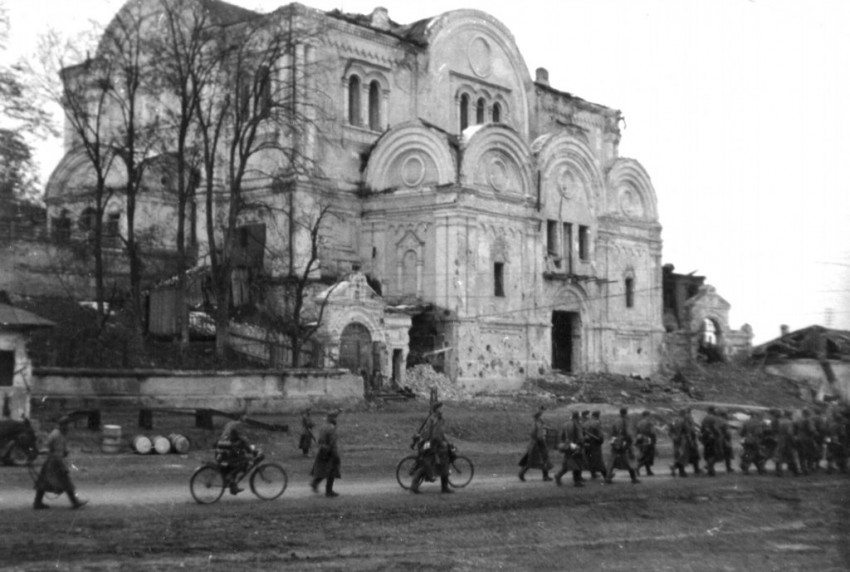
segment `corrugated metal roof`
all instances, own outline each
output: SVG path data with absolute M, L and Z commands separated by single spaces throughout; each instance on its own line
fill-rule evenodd
M 0 329 L 21 330 L 27 330 L 36 328 L 51 327 L 56 325 L 49 320 L 40 317 L 30 312 L 4 303 L 0 303 Z

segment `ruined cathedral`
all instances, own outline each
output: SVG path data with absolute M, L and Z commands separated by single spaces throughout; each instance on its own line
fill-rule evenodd
M 308 203 L 312 194 L 321 193 L 336 213 L 322 233 L 320 274 L 336 276 L 338 287 L 317 289 L 315 298 L 327 301 L 315 365 L 375 371 L 403 383 L 405 364 L 412 359 L 428 361 L 467 390 L 508 390 L 552 370 L 650 374 L 658 369 L 662 350 L 662 244 L 656 197 L 649 175 L 637 160 L 618 156 L 622 117 L 618 110 L 581 99 L 550 84 L 545 68 L 531 74 L 508 27 L 483 11 L 460 9 L 409 24 L 396 23 L 382 7 L 367 15 L 320 11 L 292 4 L 299 17 L 319 21 L 323 33 L 296 47 L 295 61 L 321 63 L 305 92 L 323 112 L 301 139 L 300 152 L 311 158 L 316 171 L 300 180 L 295 196 Z M 51 220 L 80 217 L 84 204 L 67 198 L 75 174 L 72 148 L 47 185 Z M 247 233 L 260 236 L 267 253 L 308 247 L 302 243 L 276 243 L 272 211 L 240 215 Z M 235 27 L 246 12 L 218 1 L 207 1 L 207 7 Z M 251 259 L 267 275 L 282 271 L 273 255 Z M 160 206 L 143 211 L 152 218 L 169 216 L 167 199 Z M 111 224 L 122 225 L 120 201 L 110 215 Z M 281 17 L 279 10 L 261 17 Z

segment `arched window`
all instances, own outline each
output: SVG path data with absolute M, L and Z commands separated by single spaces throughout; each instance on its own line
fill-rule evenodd
M 501 107 L 498 102 L 494 104 L 492 110 L 492 121 L 495 123 L 499 123 L 501 120 Z
M 463 94 L 460 99 L 460 130 L 462 131 L 466 129 L 469 124 L 469 107 L 470 99 L 467 94 Z
M 78 223 L 80 230 L 86 232 L 93 232 L 96 226 L 97 212 L 93 207 L 88 207 L 82 211 Z
M 372 81 L 369 86 L 369 128 L 374 131 L 381 131 L 381 126 L 380 108 L 381 100 L 381 91 L 379 81 Z
M 353 75 L 349 78 L 348 87 L 348 116 L 349 124 L 358 126 L 361 125 L 361 113 L 360 109 L 361 95 L 360 96 L 361 89 L 359 76 Z
M 483 124 L 485 121 L 485 108 L 486 104 L 484 98 L 479 98 L 476 105 L 476 124 Z
M 257 94 L 257 104 L 259 107 L 259 115 L 263 117 L 267 117 L 271 111 L 272 103 L 271 78 L 270 70 L 268 66 L 261 66 L 257 71 L 255 78 L 255 87 Z
M 418 258 L 417 253 L 412 250 L 408 250 L 404 255 L 402 261 L 402 294 L 407 296 L 412 295 L 417 295 L 418 291 L 418 278 L 417 274 Z
M 627 308 L 632 308 L 634 305 L 634 278 L 628 276 L 625 280 L 625 300 Z
M 705 318 L 703 322 L 702 340 L 701 340 L 704 345 L 717 345 L 718 341 L 717 328 L 715 322 L 710 318 Z
M 52 219 L 52 228 L 53 238 L 58 241 L 63 241 L 71 239 L 71 219 L 67 210 L 68 209 L 63 209 L 59 216 Z

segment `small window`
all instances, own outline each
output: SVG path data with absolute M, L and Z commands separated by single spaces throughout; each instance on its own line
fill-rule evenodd
M 559 255 L 558 226 L 558 222 L 554 220 L 547 220 L 547 252 L 549 256 L 557 257 Z
M 579 254 L 579 258 L 583 261 L 587 261 L 589 258 L 589 227 L 580 224 L 579 229 L 578 242 Z
M 634 305 L 634 279 L 630 277 L 625 279 L 625 299 L 627 308 L 632 308 Z
M 271 74 L 268 66 L 261 66 L 257 72 L 255 79 L 255 87 L 257 95 L 257 103 L 259 107 L 259 115 L 266 118 L 270 113 L 272 105 L 271 78 Z
M 381 91 L 379 81 L 371 81 L 369 88 L 369 128 L 374 131 L 380 131 L 381 129 L 380 107 L 381 101 Z
M 361 125 L 361 116 L 360 111 L 361 93 L 360 80 L 358 76 L 352 75 L 349 80 L 348 87 L 348 116 L 349 124 L 357 126 Z
M 468 94 L 462 94 L 460 101 L 460 130 L 462 131 L 468 127 L 469 123 L 469 102 L 470 100 Z
M 486 103 L 484 98 L 479 98 L 476 105 L 476 124 L 483 124 L 485 121 L 485 115 Z
M 501 107 L 499 103 L 494 103 L 492 110 L 492 121 L 495 123 L 499 123 L 501 120 Z
M 59 218 L 52 218 L 52 230 L 53 238 L 58 241 L 63 241 L 71 239 L 71 220 L 66 210 L 63 210 Z
M 573 253 L 572 230 L 572 223 L 563 223 L 562 237 L 563 243 L 563 250 L 562 248 L 563 256 L 567 262 L 567 270 L 572 273 L 572 259 Z
M 86 232 L 93 232 L 95 229 L 97 218 L 97 210 L 89 206 L 88 208 L 84 209 L 80 216 L 78 223 L 80 230 Z
M 504 282 L 504 263 L 500 262 L 496 262 L 494 265 L 494 296 L 499 297 L 505 297 Z

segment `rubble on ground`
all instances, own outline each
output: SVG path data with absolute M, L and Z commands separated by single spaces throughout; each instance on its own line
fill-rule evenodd
M 438 397 L 440 400 L 462 401 L 470 396 L 460 388 L 455 385 L 448 377 L 441 373 L 436 372 L 430 364 L 419 364 L 406 370 L 404 384 L 418 396 L 430 398 L 432 388 L 436 388 Z

